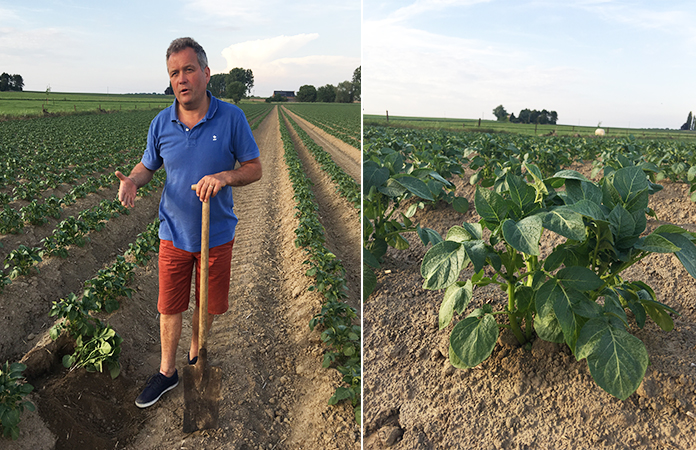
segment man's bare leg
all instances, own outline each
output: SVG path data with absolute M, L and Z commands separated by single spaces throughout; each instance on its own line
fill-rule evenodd
M 169 315 L 161 314 L 160 319 L 161 356 L 161 361 L 160 372 L 170 378 L 174 373 L 176 369 L 176 353 L 182 330 L 182 313 Z

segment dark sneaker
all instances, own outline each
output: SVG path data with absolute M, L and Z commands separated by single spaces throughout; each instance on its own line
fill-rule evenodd
M 134 403 L 140 408 L 145 408 L 150 406 L 157 402 L 163 394 L 176 387 L 179 383 L 178 374 L 176 371 L 170 378 L 160 373 L 158 373 L 149 379 L 144 389 Z
M 189 356 L 190 354 L 191 353 L 187 353 L 187 361 L 189 365 L 194 365 L 196 364 L 198 360 L 198 356 L 197 356 L 192 359 L 191 360 Z

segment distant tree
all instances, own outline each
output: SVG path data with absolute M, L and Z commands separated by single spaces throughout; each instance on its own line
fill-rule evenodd
M 269 103 L 272 102 L 287 102 L 288 100 L 286 97 L 276 93 L 272 96 L 265 99 L 265 102 Z
M 336 95 L 335 102 L 342 103 L 352 103 L 353 99 L 351 95 L 352 87 L 352 83 L 349 81 L 344 81 L 339 83 L 336 89 Z
M 512 123 L 517 123 L 520 121 L 515 117 L 514 113 L 511 113 L 510 118 L 509 116 L 509 121 Z
M 8 91 L 10 90 L 11 82 L 11 76 L 4 72 L 0 75 L 0 91 Z
M 694 130 L 694 117 L 692 113 L 693 112 L 689 112 L 686 122 L 682 125 L 680 129 L 683 130 Z
M 246 86 L 243 82 L 239 81 L 228 81 L 226 88 L 226 92 L 229 99 L 230 97 L 234 102 L 236 104 L 244 97 L 247 90 Z
M 497 121 L 507 121 L 508 119 L 508 114 L 504 107 L 500 105 L 493 109 L 493 113 L 496 118 L 497 118 Z
M 238 81 L 243 83 L 246 87 L 245 92 L 245 96 L 247 93 L 251 94 L 254 83 L 254 78 L 253 73 L 251 69 L 233 68 L 229 73 L 228 82 L 233 81 Z
M 221 98 L 225 97 L 227 82 L 228 74 L 222 73 L 218 74 L 212 75 L 208 84 L 207 89 L 210 90 L 211 94 L 217 98 Z
M 172 87 L 171 84 L 165 89 L 164 94 L 165 95 L 174 95 L 174 92 Z
M 336 98 L 336 87 L 330 84 L 320 87 L 317 91 L 317 101 L 320 102 L 333 103 Z
M 316 88 L 312 85 L 304 85 L 299 88 L 296 98 L 300 102 L 315 102 L 317 97 L 317 92 Z
M 18 91 L 23 91 L 24 83 L 22 76 L 18 74 L 15 74 L 11 76 L 11 90 Z
M 353 94 L 353 99 L 357 101 L 361 101 L 361 66 L 355 69 L 352 80 Z
M 551 111 L 549 114 L 549 123 L 556 125 L 558 119 L 558 115 L 556 111 Z

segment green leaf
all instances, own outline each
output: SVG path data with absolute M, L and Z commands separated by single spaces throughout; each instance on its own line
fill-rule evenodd
M 564 287 L 578 290 L 579 291 L 591 291 L 599 288 L 604 284 L 603 280 L 589 268 L 577 266 L 563 268 L 557 273 L 556 278 Z
M 410 192 L 415 195 L 426 200 L 433 201 L 432 193 L 425 183 L 419 179 L 409 175 L 404 174 L 399 176 L 395 176 L 393 179 L 395 180 Z
M 660 302 L 648 299 L 645 299 L 639 296 L 640 303 L 648 314 L 656 323 L 663 330 L 668 332 L 674 330 L 674 324 L 673 320 L 669 314 L 670 312 L 674 313 L 675 311 Z
M 581 181 L 590 182 L 585 176 L 578 172 L 573 170 L 568 169 L 564 169 L 555 173 L 552 178 L 562 178 L 568 180 L 577 180 Z
M 450 336 L 450 344 L 454 352 L 465 368 L 472 368 L 478 365 L 490 356 L 494 348 L 499 335 L 497 323 L 492 315 L 486 314 L 480 319 L 476 317 L 468 317 L 459 322 L 454 328 Z
M 605 221 L 606 217 L 600 206 L 593 202 L 588 200 L 581 200 L 576 203 L 566 207 L 569 209 L 592 219 Z
M 469 303 L 472 297 L 473 292 L 473 288 L 471 280 L 467 280 L 466 282 L 457 282 L 446 289 L 439 313 L 439 329 L 442 329 L 448 326 L 455 312 L 462 313 Z
M 497 254 L 493 252 L 490 252 L 484 241 L 480 240 L 473 240 L 471 241 L 465 241 L 461 243 L 474 268 L 474 272 L 479 272 L 486 265 L 486 258 L 490 257 L 494 260 Z
M 461 361 L 454 351 L 451 345 L 449 345 L 449 347 L 448 351 L 450 364 L 456 368 L 461 369 L 465 369 L 469 368 Z
M 363 189 L 365 193 L 369 193 L 371 186 L 380 187 L 389 179 L 389 169 L 382 167 L 371 161 L 366 161 L 363 165 Z
M 602 201 L 602 190 L 595 184 L 586 180 L 582 181 L 573 179 L 566 182 L 565 198 L 567 204 L 573 204 L 582 200 L 586 200 L 599 205 Z
M 542 220 L 539 215 L 525 217 L 525 218 L 516 223 L 512 219 L 508 219 L 503 222 L 502 227 L 503 236 L 508 244 L 518 251 L 530 255 L 539 256 L 539 240 L 543 231 Z
M 634 166 L 630 166 L 621 168 L 614 173 L 612 184 L 619 194 L 624 203 L 628 202 L 641 191 L 648 188 L 648 178 L 643 170 Z
M 655 253 L 673 253 L 682 249 L 660 234 L 654 232 L 649 235 L 639 240 L 635 246 L 637 249 Z
M 583 242 L 586 236 L 586 229 L 582 215 L 566 207 L 557 207 L 543 216 L 543 227 L 560 235 L 569 239 Z
M 421 274 L 425 281 L 423 287 L 425 289 L 435 290 L 445 288 L 455 282 L 459 276 L 460 272 L 468 265 L 469 260 L 464 249 L 461 244 L 451 241 L 443 241 L 430 248 L 424 257 L 421 266 Z
M 463 214 L 467 212 L 469 208 L 469 203 L 467 199 L 462 197 L 455 197 L 452 203 L 453 209 L 457 212 L 461 214 Z
M 363 300 L 367 299 L 375 289 L 377 284 L 377 279 L 375 274 L 373 270 L 367 265 L 363 263 Z
M 503 197 L 491 190 L 479 187 L 476 188 L 475 197 L 475 208 L 479 215 L 487 222 L 497 224 L 502 222 L 506 217 L 508 213 L 508 207 Z
M 551 310 L 545 315 L 541 315 L 537 314 L 534 318 L 534 329 L 539 338 L 549 342 L 560 343 L 564 343 L 564 336 L 560 325 L 552 310 Z
M 417 226 L 416 231 L 423 244 L 426 245 L 431 242 L 434 245 L 443 241 L 442 237 L 435 230 L 428 228 Z
M 595 382 L 608 393 L 620 399 L 624 400 L 637 390 L 645 374 L 648 363 L 648 355 L 643 343 L 624 329 L 612 327 L 607 319 L 590 319 L 581 329 L 576 348 L 577 360 L 587 358 L 588 366 Z
M 530 205 L 534 204 L 536 191 L 535 189 L 527 184 L 522 177 L 509 173 L 506 177 L 509 189 L 510 198 L 515 205 L 524 213 Z
M 449 229 L 446 236 L 446 240 L 462 243 L 462 242 L 469 241 L 475 239 L 481 239 L 477 238 L 470 233 L 468 229 L 464 228 L 465 227 L 455 225 Z
M 671 233 L 662 233 L 662 236 L 674 244 L 675 246 L 680 247 L 680 250 L 675 252 L 675 254 L 688 272 L 692 277 L 696 278 L 696 247 L 690 239 L 681 234 Z

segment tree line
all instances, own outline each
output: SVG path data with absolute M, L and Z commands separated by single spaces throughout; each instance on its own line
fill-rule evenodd
M 558 115 L 556 111 L 548 111 L 544 109 L 540 111 L 536 110 L 525 109 L 521 110 L 517 117 L 515 117 L 514 113 L 508 115 L 508 114 L 502 104 L 493 109 L 493 113 L 496 117 L 498 121 L 508 121 L 512 123 L 539 124 L 550 124 L 555 125 L 558 119 Z
M 3 72 L 0 76 L 0 91 L 22 91 L 24 86 L 24 82 L 22 76 L 18 74 L 11 75 L 7 73 Z
M 304 85 L 300 87 L 296 95 L 297 101 L 304 102 L 350 103 L 360 100 L 361 92 L 361 66 L 354 70 L 352 81 L 346 80 L 335 86 L 330 84 L 317 88 L 312 85 Z M 230 72 L 212 75 L 206 88 L 216 97 L 232 99 L 236 103 L 249 96 L 254 85 L 254 76 L 251 69 L 233 68 Z M 266 99 L 267 102 L 276 101 L 287 101 L 287 98 L 277 94 Z M 171 85 L 164 92 L 168 95 L 174 95 Z
M 351 81 L 346 80 L 335 86 L 328 84 L 317 89 L 312 85 L 304 85 L 300 87 L 296 96 L 298 102 L 302 102 L 351 103 L 355 101 L 360 101 L 361 97 L 361 65 L 354 70 L 353 76 Z
M 689 112 L 686 122 L 681 126 L 680 130 L 692 131 L 696 129 L 696 116 L 693 115 L 692 112 Z

